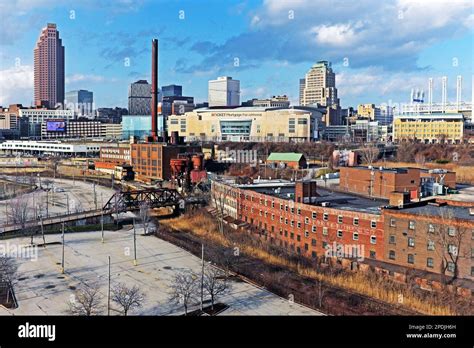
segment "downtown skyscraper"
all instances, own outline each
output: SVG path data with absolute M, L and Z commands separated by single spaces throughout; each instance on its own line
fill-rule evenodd
M 311 105 L 319 104 L 326 107 L 337 107 L 339 104 L 339 100 L 337 96 L 337 91 L 335 81 L 335 74 L 333 71 L 330 63 L 326 61 L 319 61 L 311 67 L 304 79 L 300 79 L 300 105 L 306 106 Z
M 59 103 L 64 103 L 65 89 L 65 57 L 64 48 L 55 24 L 49 22 L 46 27 L 42 29 L 39 37 L 34 49 L 34 102 L 37 106 L 42 105 L 53 108 Z

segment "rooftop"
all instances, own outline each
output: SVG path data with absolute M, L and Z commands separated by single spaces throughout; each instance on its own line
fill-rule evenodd
M 333 191 L 318 186 L 317 189 L 318 197 L 309 205 L 322 206 L 322 203 L 327 203 L 326 207 L 352 211 L 357 211 L 372 214 L 381 214 L 381 207 L 388 205 L 388 200 L 376 199 L 371 199 L 343 192 Z M 246 189 L 282 199 L 290 200 L 294 199 L 295 187 L 295 182 L 286 180 L 279 179 L 277 180 L 257 180 L 250 184 L 233 184 L 233 180 L 227 180 L 227 183 L 242 189 Z
M 269 161 L 279 161 L 292 162 L 296 162 L 300 161 L 304 154 L 291 152 L 292 153 L 280 153 L 272 152 L 267 159 Z
M 427 205 L 407 206 L 401 209 L 395 208 L 397 210 L 408 213 L 416 215 L 438 216 L 440 217 L 444 216 L 448 220 L 452 218 L 467 220 L 474 220 L 474 215 L 469 214 L 472 208 L 459 206 L 453 206 L 445 205 L 437 206 L 439 205 L 425 204 Z

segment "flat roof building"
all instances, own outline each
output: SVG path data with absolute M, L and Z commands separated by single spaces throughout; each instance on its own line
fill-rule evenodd
M 240 81 L 232 79 L 232 77 L 227 76 L 218 77 L 216 80 L 210 80 L 208 83 L 208 101 L 210 107 L 239 106 L 240 104 Z
M 172 115 L 168 117 L 168 132 L 176 131 L 188 141 L 200 140 L 205 141 L 280 141 L 284 142 L 293 141 L 311 141 L 319 139 L 319 129 L 322 116 L 322 112 L 315 108 L 301 108 L 297 107 L 283 108 L 248 107 L 237 107 L 233 108 L 206 108 L 196 109 L 183 115 Z

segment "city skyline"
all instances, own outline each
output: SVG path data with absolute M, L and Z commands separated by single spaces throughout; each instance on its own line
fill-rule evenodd
M 56 5 L 49 1 L 39 1 L 0 5 L 13 14 L 2 29 L 0 62 L 1 82 L 0 97 L 1 106 L 16 103 L 30 105 L 33 100 L 33 48 L 40 30 L 49 22 L 56 23 L 66 50 L 66 90 L 86 89 L 95 92 L 96 107 L 127 106 L 127 92 L 129 84 L 140 79 L 149 79 L 149 42 L 153 36 L 160 38 L 160 85 L 178 84 L 198 102 L 207 101 L 207 82 L 227 74 L 241 81 L 241 100 L 287 94 L 294 105 L 298 103 L 300 78 L 319 60 L 332 61 L 341 105 L 345 107 L 365 103 L 408 102 L 412 88 L 428 91 L 428 77 L 434 77 L 434 102 L 441 102 L 441 76 L 448 75 L 448 101 L 455 101 L 456 75 L 463 76 L 463 101 L 470 101 L 472 93 L 472 36 L 469 29 L 474 22 L 470 1 L 456 1 L 460 5 L 448 7 L 446 1 L 419 3 L 400 0 L 383 4 L 366 0 L 347 11 L 341 2 L 281 1 L 208 2 L 213 6 L 200 6 L 187 0 L 170 4 L 160 1 L 140 1 L 124 0 L 115 5 L 102 3 L 92 11 L 93 2 L 87 1 Z M 14 18 L 22 20 L 19 26 L 8 25 Z M 427 18 L 419 18 L 418 13 L 425 13 Z

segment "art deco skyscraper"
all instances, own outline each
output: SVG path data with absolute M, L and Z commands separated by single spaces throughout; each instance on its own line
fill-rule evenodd
M 302 94 L 302 98 L 300 97 L 300 104 L 305 106 L 315 104 L 317 103 L 323 106 L 330 107 L 334 107 L 339 105 L 339 100 L 337 96 L 337 90 L 335 84 L 335 74 L 332 69 L 330 63 L 326 61 L 320 61 L 313 65 L 306 75 L 304 80 L 300 80 L 300 96 Z M 302 86 L 303 81 L 304 81 L 304 86 Z
M 34 50 L 34 95 L 35 105 L 45 105 L 52 108 L 58 103 L 64 103 L 65 87 L 65 61 L 64 48 L 62 41 L 59 37 L 59 33 L 56 28 L 56 24 L 48 23 L 46 27 L 42 29 Z

